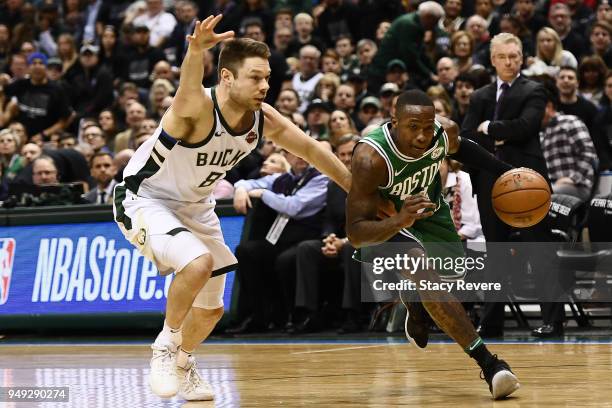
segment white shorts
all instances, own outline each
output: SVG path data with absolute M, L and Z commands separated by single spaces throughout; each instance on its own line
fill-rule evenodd
M 219 220 L 214 211 L 215 203 L 213 199 L 198 203 L 192 203 L 139 197 L 127 189 L 123 195 L 116 190 L 113 211 L 118 225 L 126 238 L 156 265 L 161 275 L 166 275 L 173 272 L 178 273 L 193 260 L 205 254 L 211 254 L 213 261 L 213 273 L 211 278 L 197 295 L 192 306 L 208 309 L 223 307 L 223 296 L 225 284 L 225 273 L 237 268 L 237 260 L 225 243 L 222 234 Z M 124 187 L 120 185 L 116 189 Z

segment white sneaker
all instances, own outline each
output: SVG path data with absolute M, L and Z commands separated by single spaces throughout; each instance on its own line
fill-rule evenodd
M 149 382 L 152 392 L 162 398 L 171 398 L 177 394 L 179 386 L 175 371 L 176 359 L 176 349 L 170 345 L 158 344 L 155 343 L 150 346 L 153 350 L 153 356 L 150 364 L 151 368 L 150 373 Z
M 214 399 L 214 395 L 211 387 L 206 380 L 202 379 L 197 370 L 195 358 L 190 355 L 188 364 L 186 368 L 176 367 L 176 373 L 179 383 L 179 395 L 184 399 L 188 401 L 210 401 Z

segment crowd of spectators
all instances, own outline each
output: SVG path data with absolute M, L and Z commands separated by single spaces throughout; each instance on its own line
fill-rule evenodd
M 497 33 L 512 33 L 522 41 L 524 76 L 546 82 L 556 102 L 548 105 L 540 136 L 552 183 L 562 180 L 563 192 L 586 200 L 592 192 L 597 174 L 612 167 L 612 12 L 607 0 L 446 0 L 439 3 L 402 0 L 241 0 L 175 1 L 161 0 L 0 0 L 0 202 L 29 185 L 78 182 L 84 185 L 83 201 L 107 204 L 126 164 L 136 149 L 154 133 L 164 112 L 172 103 L 186 49 L 185 36 L 192 32 L 196 20 L 212 14 L 224 13 L 217 31 L 234 30 L 236 35 L 266 42 L 272 50 L 270 88 L 266 100 L 312 137 L 324 143 L 350 165 L 350 149 L 359 138 L 393 116 L 393 99 L 403 90 L 418 88 L 428 92 L 438 113 L 462 125 L 473 91 L 495 80 L 490 58 L 490 41 Z M 294 222 L 293 235 L 275 246 L 266 239 L 266 223 L 275 221 L 268 213 L 260 217 L 250 245 L 243 243 L 237 254 L 242 263 L 238 275 L 245 287 L 255 287 L 244 303 L 243 324 L 237 329 L 264 328 L 271 322 L 299 331 L 321 326 L 316 314 L 324 301 L 311 281 L 304 283 L 319 241 L 322 257 L 316 262 L 338 271 L 341 304 L 349 311 L 343 327 L 356 328 L 357 305 L 347 240 L 339 220 L 341 193 L 303 162 L 265 141 L 222 180 L 215 191 L 216 198 L 231 198 L 239 211 L 246 212 L 254 197 L 273 213 L 289 215 Z M 217 80 L 216 59 L 220 49 L 212 49 L 204 55 L 204 86 L 214 86 Z M 447 186 L 449 203 L 470 178 L 450 162 L 451 176 Z M 477 222 L 471 226 L 456 225 L 467 240 L 483 238 Z M 282 295 L 277 304 L 260 305 L 268 290 Z M 265 265 L 249 260 L 263 250 L 272 253 Z M 466 204 L 464 220 L 478 220 Z M 327 202 L 332 213 L 324 216 Z M 252 281 L 265 272 L 265 279 Z

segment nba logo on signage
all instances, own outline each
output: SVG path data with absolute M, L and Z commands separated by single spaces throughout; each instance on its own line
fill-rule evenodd
M 13 267 L 16 241 L 12 238 L 0 238 L 0 305 L 6 303 L 9 293 L 9 289 Z

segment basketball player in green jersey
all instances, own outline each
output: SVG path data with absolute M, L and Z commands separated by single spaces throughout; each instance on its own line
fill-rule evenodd
M 353 182 L 347 199 L 347 237 L 356 248 L 376 246 L 385 242 L 401 243 L 402 251 L 412 257 L 432 256 L 428 243 L 460 243 L 448 207 L 441 196 L 442 185 L 438 171 L 441 162 L 447 154 L 459 161 L 499 175 L 511 168 L 475 143 L 459 137 L 459 129 L 454 122 L 436 116 L 433 103 L 423 91 L 411 90 L 399 95 L 392 121 L 384 124 L 361 140 L 355 149 L 352 161 Z M 453 295 L 445 291 L 417 290 L 422 303 L 409 303 L 406 327 L 407 335 L 418 348 L 425 348 L 428 340 L 425 310 L 442 330 L 460 345 L 480 365 L 494 399 L 506 397 L 519 388 L 518 380 L 506 363 L 490 353 L 477 333 L 461 304 Z M 409 278 L 417 283 L 421 281 L 440 282 L 443 271 L 423 269 L 412 272 Z M 384 199 L 392 201 L 396 213 L 384 219 L 377 218 L 379 203 Z

